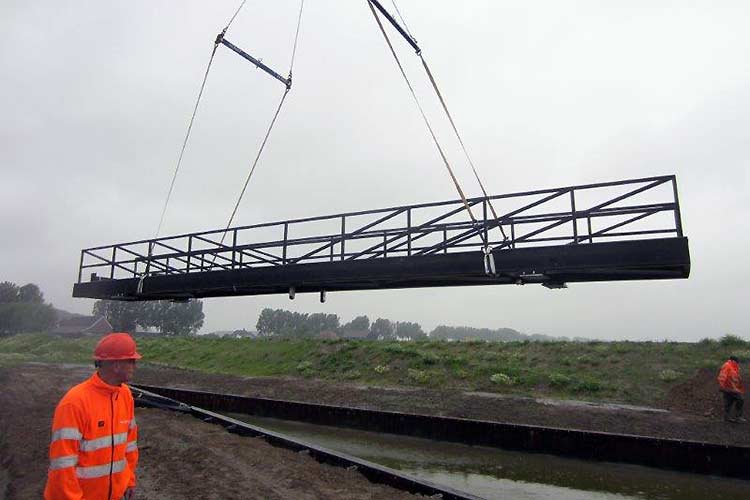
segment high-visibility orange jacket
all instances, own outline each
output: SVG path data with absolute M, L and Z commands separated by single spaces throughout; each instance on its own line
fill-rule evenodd
M 112 386 L 105 383 L 96 373 L 87 380 L 69 390 L 57 406 L 53 419 L 51 441 L 49 453 L 50 464 L 44 498 L 48 500 L 121 500 L 127 488 L 136 486 L 135 472 L 138 459 L 137 432 L 132 393 L 126 385 Z
M 718 382 L 721 390 L 735 392 L 743 393 L 744 389 L 740 375 L 738 363 L 732 360 L 728 360 L 721 368 L 718 378 Z

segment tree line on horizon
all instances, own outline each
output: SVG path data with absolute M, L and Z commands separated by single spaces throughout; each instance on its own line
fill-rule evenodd
M 205 318 L 202 300 L 193 300 L 185 302 L 173 302 L 169 300 L 129 302 L 124 301 L 96 300 L 92 311 L 95 316 L 104 316 L 109 322 L 115 331 L 124 331 L 134 333 L 138 329 L 154 329 L 166 336 L 185 336 L 195 334 L 202 327 Z
M 371 324 L 369 317 L 365 315 L 358 316 L 349 322 L 342 324 L 338 315 L 323 313 L 301 313 L 280 309 L 263 308 L 255 326 L 259 336 L 265 337 L 308 338 L 319 336 L 326 333 L 333 333 L 337 336 L 376 339 L 404 339 L 415 340 L 427 337 L 419 324 L 410 322 L 396 322 L 382 318 L 378 318 Z
M 329 332 L 335 333 L 339 337 L 348 337 L 365 338 L 373 340 L 418 340 L 423 339 L 446 340 L 478 340 L 507 342 L 512 341 L 539 341 L 570 340 L 566 338 L 557 338 L 539 334 L 527 335 L 510 328 L 495 329 L 440 325 L 426 334 L 419 323 L 394 321 L 384 318 L 378 318 L 372 323 L 367 315 L 359 315 L 349 322 L 342 324 L 338 315 L 327 313 L 302 313 L 281 309 L 263 308 L 255 325 L 259 337 L 313 338 Z
M 133 302 L 98 300 L 93 307 L 92 315 L 105 317 L 116 331 L 125 331 L 133 333 L 139 328 L 156 330 L 164 335 L 194 335 L 203 325 L 204 317 L 202 301 L 175 302 L 167 301 Z M 9 281 L 0 282 L 0 336 L 12 335 L 17 333 L 50 331 L 58 322 L 58 310 L 45 301 L 43 293 L 38 285 L 30 283 L 21 286 Z
M 364 338 L 374 340 L 415 340 L 426 339 L 443 340 L 538 341 L 571 340 L 565 337 L 557 338 L 540 334 L 527 335 L 510 328 L 494 329 L 439 325 L 427 334 L 419 323 L 378 318 L 373 321 L 366 315 L 360 315 L 346 323 L 342 323 L 338 315 L 330 313 L 302 313 L 281 309 L 264 308 L 259 315 L 256 325 L 257 334 L 262 337 L 315 338 L 327 333 L 337 337 Z M 92 314 L 105 317 L 116 331 L 127 331 L 133 333 L 140 329 L 155 331 L 167 336 L 183 336 L 196 334 L 204 324 L 203 302 L 199 300 L 183 302 L 161 301 L 126 302 L 122 301 L 99 300 L 94 303 Z M 41 289 L 35 284 L 31 283 L 21 286 L 11 282 L 0 282 L 0 336 L 24 332 L 47 331 L 57 323 L 57 310 L 50 304 L 45 302 Z M 584 341 L 588 339 L 575 337 L 572 341 Z
M 45 302 L 41 289 L 36 284 L 30 283 L 20 286 L 13 282 L 5 281 L 0 283 L 0 336 L 24 332 L 45 331 L 55 324 L 57 317 L 54 307 L 50 304 Z

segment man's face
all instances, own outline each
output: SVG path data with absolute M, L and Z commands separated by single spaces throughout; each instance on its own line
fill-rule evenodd
M 119 360 L 114 362 L 113 367 L 113 371 L 121 381 L 121 383 L 126 383 L 130 381 L 133 377 L 135 371 L 136 365 L 136 360 Z

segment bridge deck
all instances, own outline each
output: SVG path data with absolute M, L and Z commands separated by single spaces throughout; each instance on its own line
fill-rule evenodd
M 688 278 L 690 267 L 688 241 L 682 232 L 675 176 L 667 176 L 542 190 L 472 199 L 468 202 L 480 216 L 478 223 L 468 221 L 461 201 L 441 202 L 270 223 L 153 239 L 86 249 L 82 251 L 78 283 L 74 284 L 73 296 L 123 300 L 153 300 L 284 293 L 354 290 L 523 283 L 540 283 L 553 288 L 572 282 Z M 500 214 L 495 218 L 487 214 L 490 201 Z M 88 270 L 95 270 L 88 282 L 81 279 Z M 489 246 L 490 258 L 482 251 Z

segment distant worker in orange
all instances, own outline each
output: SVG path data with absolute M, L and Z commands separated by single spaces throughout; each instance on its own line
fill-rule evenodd
M 744 390 L 738 364 L 738 358 L 731 355 L 721 368 L 718 378 L 719 387 L 724 399 L 724 419 L 729 422 L 740 423 L 744 423 L 748 421 L 743 417 L 743 411 L 744 401 L 743 396 Z M 736 416 L 732 416 L 732 408 L 736 409 Z
M 112 333 L 102 338 L 95 347 L 94 354 L 96 372 L 87 380 L 69 390 L 59 403 L 54 414 L 49 455 L 50 463 L 44 497 L 48 500 L 116 500 L 133 498 L 136 482 L 135 472 L 138 459 L 137 436 L 138 430 L 134 414 L 134 401 L 130 390 L 126 384 L 134 374 L 136 360 L 142 357 L 136 350 L 135 341 L 126 333 Z

